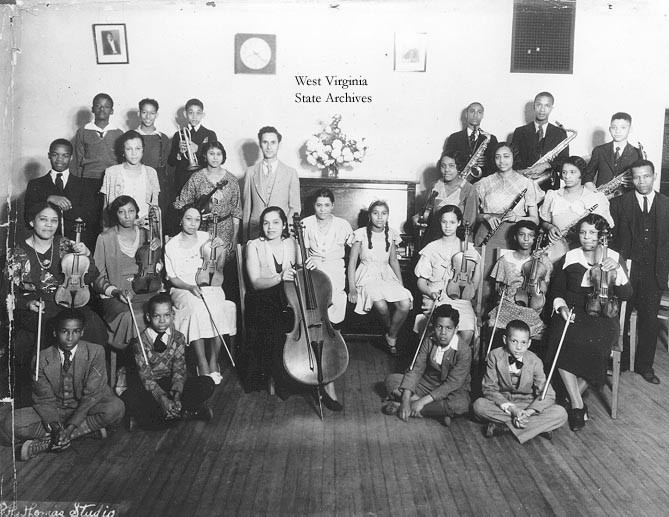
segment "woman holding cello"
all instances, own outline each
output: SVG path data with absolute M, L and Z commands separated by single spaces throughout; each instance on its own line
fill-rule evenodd
M 48 348 L 53 332 L 49 321 L 65 307 L 58 304 L 56 292 L 63 292 L 62 286 L 66 284 L 67 278 L 79 277 L 88 292 L 87 282 L 98 274 L 92 261 L 88 260 L 90 252 L 83 242 L 72 241 L 64 237 L 55 235 L 61 219 L 60 210 L 54 205 L 45 202 L 28 207 L 26 223 L 30 230 L 29 237 L 8 252 L 4 278 L 3 301 L 10 292 L 13 284 L 16 328 L 15 355 L 16 392 L 15 396 L 17 407 L 31 405 L 31 360 L 36 351 L 38 314 L 41 306 L 43 319 L 42 332 L 39 340 L 41 348 Z M 92 311 L 87 304 L 78 307 L 87 318 L 83 339 L 104 346 L 107 342 L 107 331 L 104 323 L 96 313 Z M 79 267 L 75 272 L 71 268 L 78 263 Z M 64 297 L 71 299 L 69 290 Z M 81 299 L 90 294 L 82 292 Z M 75 230 L 84 231 L 75 224 Z
M 222 379 L 218 359 L 224 335 L 236 336 L 236 305 L 227 299 L 221 285 L 198 285 L 198 270 L 203 269 L 203 251 L 220 248 L 224 243 L 220 237 L 212 238 L 208 232 L 199 231 L 202 216 L 196 208 L 188 207 L 183 212 L 180 220 L 181 232 L 171 239 L 165 246 L 165 266 L 168 279 L 172 285 L 171 294 L 175 309 L 174 325 L 186 338 L 187 343 L 194 348 L 196 356 L 199 375 L 208 375 L 219 385 Z
M 144 317 L 143 304 L 162 287 L 159 275 L 154 283 L 153 289 L 135 289 L 138 276 L 144 268 L 156 268 L 156 263 L 161 257 L 161 244 L 158 231 L 152 232 L 153 238 L 149 240 L 149 231 L 138 226 L 140 209 L 137 203 L 131 196 L 122 195 L 114 199 L 108 207 L 110 221 L 113 225 L 98 236 L 93 260 L 101 273 L 92 285 L 102 300 L 102 314 L 109 327 L 109 344 L 118 349 L 125 349 L 130 340 L 136 336 L 132 317 L 129 312 L 128 302 L 131 301 L 137 322 L 142 322 Z M 149 212 L 148 222 L 157 228 L 161 225 L 155 212 Z M 145 263 L 138 259 L 138 254 L 142 248 L 147 249 Z M 150 255 L 151 265 L 147 261 Z
M 582 395 L 589 385 L 601 386 L 606 380 L 606 368 L 612 345 L 619 336 L 618 299 L 626 300 L 631 296 L 632 290 L 618 253 L 607 248 L 608 223 L 601 215 L 589 214 L 575 225 L 581 247 L 570 250 L 559 264 L 557 273 L 551 287 L 554 315 L 550 325 L 548 338 L 549 360 L 555 356 L 571 308 L 573 312 L 572 322 L 568 327 L 557 362 L 558 371 L 563 382 L 570 402 L 568 413 L 570 428 L 574 431 L 582 429 L 588 417 L 587 406 L 583 403 Z M 606 303 L 598 303 L 604 299 Z
M 457 234 L 463 230 L 463 215 L 459 208 L 453 205 L 445 205 L 436 214 L 440 227 L 441 237 L 427 244 L 420 252 L 420 257 L 414 271 L 417 278 L 417 286 L 422 295 L 422 312 L 430 313 L 434 305 L 450 304 L 459 314 L 458 335 L 464 344 L 470 345 L 476 329 L 476 318 L 471 301 L 481 281 L 481 272 L 478 266 L 481 260 L 480 256 L 467 239 L 461 240 Z M 454 289 L 453 281 L 459 275 L 464 266 L 468 285 L 461 293 L 459 285 Z M 427 323 L 427 316 L 417 315 L 413 331 L 421 334 Z

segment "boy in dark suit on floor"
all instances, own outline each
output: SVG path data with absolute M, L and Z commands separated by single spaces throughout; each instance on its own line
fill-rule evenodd
M 552 431 L 562 426 L 567 420 L 567 414 L 564 408 L 555 404 L 555 393 L 550 385 L 543 401 L 541 395 L 546 383 L 546 378 L 542 361 L 533 353 L 528 350 L 530 343 L 530 330 L 527 324 L 519 320 L 513 320 L 506 326 L 506 333 L 503 337 L 505 346 L 491 351 L 486 361 L 486 372 L 482 385 L 483 396 L 474 403 L 473 410 L 477 417 L 486 422 L 485 435 L 489 438 L 509 432 L 513 433 L 521 444 L 540 434 L 548 439 L 552 439 Z

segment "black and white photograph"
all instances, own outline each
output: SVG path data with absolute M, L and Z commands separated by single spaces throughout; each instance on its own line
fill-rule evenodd
M 94 24 L 93 28 L 96 56 L 98 64 L 126 64 L 129 62 L 127 45 L 126 28 L 125 24 Z

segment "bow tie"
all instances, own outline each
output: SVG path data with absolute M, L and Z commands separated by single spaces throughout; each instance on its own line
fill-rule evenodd
M 508 361 L 509 365 L 516 365 L 516 368 L 520 369 L 523 367 L 523 363 L 522 361 L 515 358 L 514 356 L 510 355 L 508 357 Z

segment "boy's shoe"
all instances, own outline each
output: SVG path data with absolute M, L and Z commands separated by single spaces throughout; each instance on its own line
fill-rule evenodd
M 397 414 L 399 409 L 399 404 L 396 403 L 391 401 L 387 401 L 382 407 L 382 413 L 386 415 L 392 416 Z
M 500 436 L 504 434 L 510 433 L 510 429 L 506 425 L 500 424 L 493 422 L 489 422 L 486 427 L 484 433 L 486 438 L 491 438 L 496 436 Z
M 20 451 L 20 458 L 22 461 L 26 461 L 40 454 L 40 453 L 52 450 L 59 452 L 68 448 L 70 443 L 64 445 L 59 447 L 54 447 L 52 438 L 50 437 L 28 440 L 22 444 Z
M 574 432 L 579 431 L 585 427 L 585 417 L 587 409 L 585 408 L 573 408 L 568 411 L 568 421 L 570 429 Z
M 548 431 L 541 433 L 540 432 L 540 436 L 544 438 L 549 441 L 552 441 L 553 437 L 553 430 L 549 431 Z

